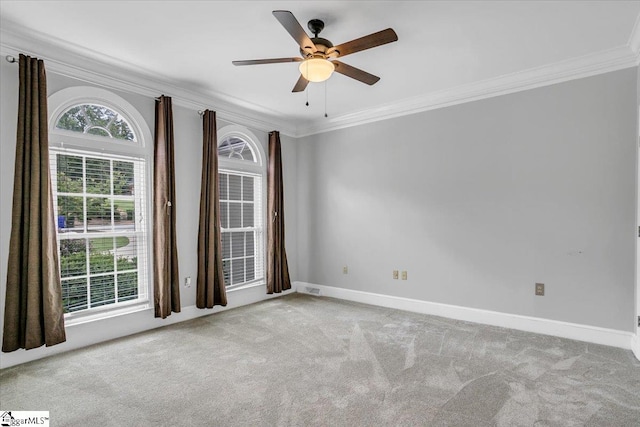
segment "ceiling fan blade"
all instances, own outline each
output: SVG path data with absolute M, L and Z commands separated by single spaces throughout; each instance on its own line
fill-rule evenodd
M 242 60 L 232 61 L 232 64 L 237 66 L 267 64 L 276 63 L 299 62 L 303 61 L 303 58 L 297 57 L 292 57 L 290 58 L 277 58 L 269 59 L 247 60 Z
M 305 79 L 301 74 L 300 76 L 292 91 L 293 92 L 301 92 L 305 90 L 309 82 L 309 81 Z
M 344 75 L 352 78 L 367 84 L 372 85 L 379 81 L 380 77 L 376 76 L 357 68 L 336 60 L 332 61 L 335 67 L 335 71 Z
M 351 41 L 335 46 L 327 50 L 327 55 L 335 51 L 339 53 L 338 57 L 342 57 L 357 52 L 393 42 L 397 41 L 398 39 L 397 35 L 393 29 L 389 28 Z
M 313 53 L 317 51 L 316 47 L 295 17 L 290 11 L 277 10 L 272 12 L 275 17 L 299 45 L 301 49 L 307 52 Z

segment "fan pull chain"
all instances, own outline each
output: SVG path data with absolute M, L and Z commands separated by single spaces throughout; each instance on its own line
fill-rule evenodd
M 305 104 L 308 108 L 309 104 L 309 100 L 308 87 L 309 85 L 307 84 L 306 88 L 305 86 L 306 100 L 306 104 Z M 304 64 L 306 64 L 307 72 L 307 76 L 309 73 L 309 65 L 308 61 Z
M 327 80 L 325 80 L 324 84 L 325 100 L 324 98 L 325 103 L 324 108 L 325 112 L 324 113 L 324 117 L 326 118 L 328 117 L 327 112 Z

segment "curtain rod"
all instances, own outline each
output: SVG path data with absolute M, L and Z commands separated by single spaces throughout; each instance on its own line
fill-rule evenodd
M 205 111 L 203 110 L 197 110 L 198 115 L 202 116 L 200 117 L 204 116 Z M 157 101 L 161 99 L 160 97 L 156 97 L 155 100 L 157 100 Z M 7 59 L 9 62 L 8 56 Z M 15 59 L 14 60 L 15 62 Z
M 16 58 L 15 57 L 10 55 L 6 55 L 5 58 L 7 62 L 12 63 L 16 63 L 18 62 Z M 197 113 L 201 116 L 205 115 L 204 114 L 204 110 L 198 110 Z M 157 97 L 154 99 L 158 100 L 161 98 Z

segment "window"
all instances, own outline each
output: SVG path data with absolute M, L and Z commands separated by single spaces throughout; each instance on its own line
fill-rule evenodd
M 57 218 L 59 254 L 64 311 L 68 320 L 112 315 L 115 310 L 126 312 L 148 306 L 149 297 L 147 198 L 148 192 L 147 148 L 143 142 L 150 140 L 150 133 L 141 116 L 123 99 L 103 89 L 75 87 L 63 90 L 51 96 L 49 100 L 52 111 L 50 119 L 50 163 L 55 212 Z
M 255 143 L 257 139 L 243 127 L 229 126 L 221 129 L 218 143 L 220 202 L 224 276 L 227 289 L 251 284 L 264 282 L 264 211 L 263 207 L 264 179 L 263 153 L 260 146 Z
M 60 117 L 56 124 L 56 129 L 63 129 L 86 134 L 98 135 L 123 140 L 136 141 L 136 137 L 130 126 L 124 118 L 118 113 L 106 107 L 93 104 L 80 104 L 69 109 Z

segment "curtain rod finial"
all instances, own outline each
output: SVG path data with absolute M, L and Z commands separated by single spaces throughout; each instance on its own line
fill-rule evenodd
M 16 58 L 10 55 L 8 55 L 4 58 L 8 61 L 7 62 L 11 63 L 15 63 L 17 62 Z

